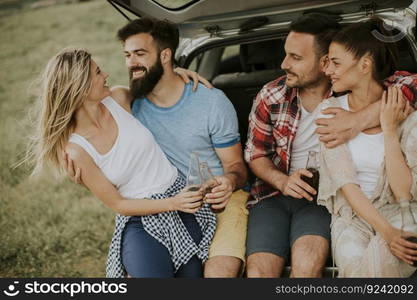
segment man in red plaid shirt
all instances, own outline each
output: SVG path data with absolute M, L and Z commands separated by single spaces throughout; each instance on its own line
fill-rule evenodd
M 379 103 L 375 103 L 360 111 L 351 113 L 339 108 L 329 108 L 324 113 L 336 115 L 331 119 L 317 119 L 319 113 L 319 103 L 331 95 L 331 85 L 324 72 L 327 65 L 327 51 L 332 38 L 341 26 L 335 20 L 322 14 L 308 14 L 292 23 L 285 45 L 286 56 L 282 63 L 281 68 L 286 71 L 286 76 L 281 77 L 265 85 L 256 97 L 249 119 L 248 139 L 245 151 L 245 158 L 257 179 L 252 188 L 252 197 L 248 228 L 247 245 L 247 277 L 280 277 L 291 249 L 291 277 L 320 277 L 329 253 L 330 235 L 330 216 L 325 207 L 310 203 L 317 191 L 302 180 L 301 176 L 313 176 L 305 168 L 308 151 L 319 151 L 319 141 L 317 133 L 321 135 L 320 139 L 329 147 L 334 147 L 356 136 L 359 132 L 379 125 Z M 401 84 L 401 89 L 408 100 L 412 101 L 415 108 L 417 95 L 417 77 L 405 72 L 397 72 L 385 81 L 385 85 Z

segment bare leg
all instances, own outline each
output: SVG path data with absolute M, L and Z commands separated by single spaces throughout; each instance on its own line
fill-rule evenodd
M 281 257 L 271 253 L 263 252 L 258 252 L 260 253 L 255 253 L 248 256 L 247 261 L 247 278 L 277 278 L 281 276 L 283 269 L 285 265 L 285 260 Z
M 242 265 L 242 261 L 238 258 L 230 256 L 216 256 L 209 258 L 206 262 L 204 266 L 204 278 L 235 278 L 239 276 Z
M 314 235 L 306 235 L 297 239 L 294 243 L 292 247 L 291 254 L 292 259 L 291 264 L 291 272 L 290 277 L 322 277 L 322 272 L 329 254 L 329 245 L 328 241 L 324 238 L 320 236 Z

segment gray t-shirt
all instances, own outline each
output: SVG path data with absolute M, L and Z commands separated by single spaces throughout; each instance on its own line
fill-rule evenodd
M 199 83 L 197 91 L 193 92 L 191 83 L 185 85 L 182 96 L 176 104 L 167 108 L 157 106 L 145 98 L 134 100 L 132 107 L 133 115 L 141 121 L 152 133 L 158 143 L 169 159 L 184 177 L 187 173 L 188 165 L 191 152 L 195 151 L 199 153 L 201 161 L 206 161 L 216 177 L 224 173 L 220 160 L 215 152 L 215 148 L 224 148 L 232 146 L 240 141 L 237 116 L 233 106 L 223 92 L 217 89 L 209 89 Z

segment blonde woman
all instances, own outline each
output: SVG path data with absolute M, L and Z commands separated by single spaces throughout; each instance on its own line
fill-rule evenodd
M 171 165 L 149 131 L 136 119 L 130 114 L 130 98 L 122 88 L 108 88 L 106 80 L 108 75 L 99 68 L 88 52 L 82 49 L 64 49 L 50 60 L 43 76 L 43 85 L 39 101 L 40 109 L 38 132 L 38 143 L 35 150 L 36 160 L 35 173 L 39 172 L 46 163 L 62 172 L 62 154 L 65 150 L 81 173 L 81 180 L 90 191 L 107 206 L 117 213 L 116 220 L 116 227 L 110 248 L 107 266 L 107 276 L 112 277 L 130 276 L 135 277 L 202 277 L 202 262 L 207 258 L 209 245 L 216 226 L 215 216 L 206 204 L 202 205 L 200 192 L 180 192 L 184 186 L 184 180 L 178 176 L 176 168 Z
M 408 277 L 417 269 L 411 265 L 417 260 L 417 244 L 407 241 L 401 230 L 401 216 L 398 201 L 402 199 L 410 201 L 412 213 L 417 217 L 417 112 L 410 114 L 412 110 L 408 101 L 402 96 L 404 92 L 411 102 L 415 102 L 417 76 L 404 72 L 395 72 L 398 84 L 387 88 L 383 84 L 384 80 L 394 74 L 395 68 L 394 44 L 378 40 L 373 33 L 377 31 L 388 36 L 381 19 L 372 19 L 365 22 L 351 25 L 344 28 L 334 37 L 329 49 L 330 62 L 326 72 L 332 82 L 332 89 L 336 92 L 351 91 L 346 95 L 324 101 L 325 106 L 341 107 L 346 110 L 354 112 L 381 100 L 380 117 L 380 125 L 362 132 L 347 143 L 330 150 L 321 144 L 321 159 L 319 197 L 319 203 L 325 205 L 332 214 L 331 236 L 332 240 L 333 257 L 339 269 L 339 277 Z M 401 84 L 406 84 L 408 88 L 404 87 L 400 89 Z

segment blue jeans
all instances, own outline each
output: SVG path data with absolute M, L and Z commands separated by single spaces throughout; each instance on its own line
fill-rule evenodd
M 202 268 L 202 261 L 195 255 L 184 265 L 183 265 L 175 272 L 171 257 L 166 247 L 155 239 L 144 230 L 141 217 L 135 216 L 130 218 L 124 229 L 122 236 L 122 248 L 121 250 L 122 262 L 129 276 L 139 278 L 197 278 L 202 277 L 203 273 Z M 193 214 L 178 212 L 184 224 L 194 241 L 198 244 L 202 238 L 201 230 Z

